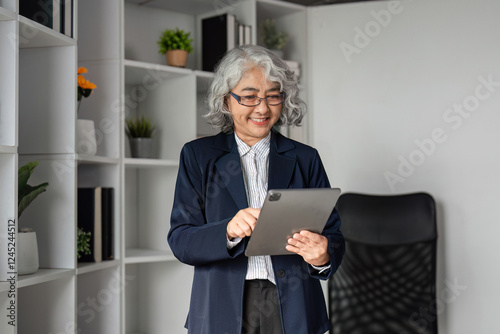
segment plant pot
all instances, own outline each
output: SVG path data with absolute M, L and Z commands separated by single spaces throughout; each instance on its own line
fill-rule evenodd
M 181 67 L 185 67 L 187 62 L 188 52 L 184 50 L 168 50 L 166 54 L 167 60 L 167 64 L 170 66 Z
M 87 156 L 91 156 L 95 155 L 97 151 L 97 147 L 94 122 L 95 121 L 82 119 L 77 119 L 76 124 L 76 153 Z
M 39 262 L 37 240 L 36 233 L 30 229 L 25 229 L 21 229 L 18 234 L 17 244 L 18 248 L 17 252 L 18 266 L 18 275 L 26 275 L 34 273 L 39 269 Z M 27 232 L 23 231 L 27 230 Z
M 151 154 L 152 138 L 130 138 L 129 141 L 130 145 L 131 155 L 134 158 L 151 158 Z

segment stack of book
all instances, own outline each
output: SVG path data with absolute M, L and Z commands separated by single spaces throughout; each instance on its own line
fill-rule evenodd
M 110 260 L 114 259 L 113 244 L 113 213 L 114 207 L 113 202 L 114 192 L 114 188 L 96 187 L 91 188 L 78 188 L 78 228 L 80 228 L 86 233 L 90 232 L 90 254 L 84 255 L 77 260 L 80 262 L 100 262 L 104 260 Z
M 299 62 L 295 61 L 287 60 L 285 60 L 285 62 L 288 66 L 291 71 L 294 72 L 295 78 L 298 81 L 300 77 L 300 67 Z
M 214 71 L 216 65 L 228 51 L 239 45 L 252 44 L 252 29 L 250 25 L 245 25 L 239 22 L 234 15 L 227 13 L 202 19 L 202 69 L 205 71 Z
M 39 23 L 54 30 L 72 38 L 73 38 L 74 22 L 74 0 L 19 0 L 19 14 L 31 20 Z

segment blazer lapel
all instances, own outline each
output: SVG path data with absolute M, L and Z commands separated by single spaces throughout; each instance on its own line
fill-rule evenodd
M 234 139 L 234 134 L 226 135 L 223 134 L 216 137 L 214 144 L 215 147 L 227 151 L 228 153 L 220 158 L 215 164 L 218 172 L 229 192 L 240 210 L 248 207 L 248 203 L 241 165 L 241 161 L 235 140 Z
M 288 140 L 280 134 L 273 131 L 272 133 L 269 160 L 268 187 L 269 190 L 274 189 L 285 189 L 289 187 L 296 163 L 296 157 L 285 156 L 283 153 L 292 149 L 295 147 L 292 141 Z

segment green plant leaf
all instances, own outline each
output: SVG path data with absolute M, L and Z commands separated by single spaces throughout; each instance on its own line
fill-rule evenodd
M 40 194 L 45 191 L 49 184 L 47 182 L 40 184 L 35 187 L 28 185 L 28 181 L 34 170 L 38 165 L 38 161 L 32 161 L 19 168 L 18 173 L 18 219 L 22 213 L 31 202 Z
M 159 53 L 164 54 L 170 50 L 184 50 L 190 53 L 194 50 L 191 44 L 194 41 L 188 37 L 190 37 L 190 32 L 186 32 L 177 28 L 175 30 L 167 29 L 164 31 L 157 42 L 159 49 Z
M 151 138 L 155 130 L 155 125 L 151 121 L 143 115 L 140 117 L 134 118 L 130 118 L 126 119 L 126 127 L 125 132 L 129 138 Z
M 20 195 L 18 205 L 18 220 L 22 213 L 37 196 L 46 191 L 46 187 L 47 188 L 49 184 L 46 182 L 33 187 L 27 184 L 25 187 L 22 194 Z
M 32 174 L 34 169 L 38 166 L 38 161 L 32 161 L 23 166 L 19 168 L 18 173 L 18 193 L 21 194 L 22 190 L 27 184 L 28 180 Z

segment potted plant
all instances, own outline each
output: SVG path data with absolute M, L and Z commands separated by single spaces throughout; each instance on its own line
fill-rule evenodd
M 18 235 L 18 274 L 21 275 L 31 274 L 37 271 L 39 266 L 36 233 L 30 228 L 20 228 Z M 34 170 L 38 165 L 38 161 L 32 161 L 18 169 L 18 219 L 20 218 L 23 212 L 37 196 L 46 191 L 49 184 L 47 181 L 36 186 L 32 186 L 27 183 Z
M 186 32 L 177 28 L 174 30 L 170 29 L 166 29 L 162 34 L 157 42 L 159 49 L 159 53 L 166 54 L 167 59 L 167 63 L 169 66 L 184 67 L 186 66 L 188 54 L 192 52 L 193 48 L 191 44 L 193 40 L 190 37 L 190 32 Z
M 155 130 L 155 126 L 150 119 L 142 115 L 141 117 L 131 118 L 126 118 L 126 134 L 129 139 L 131 154 L 133 158 L 151 158 L 151 152 L 152 138 Z
M 97 147 L 94 121 L 86 119 L 76 119 L 76 153 L 91 156 L 95 155 L 97 151 Z M 93 83 L 87 80 L 83 75 L 83 74 L 88 72 L 85 67 L 79 67 L 77 71 L 78 77 L 77 88 L 78 104 L 77 111 L 79 111 L 82 99 L 90 96 L 92 92 L 97 86 Z
M 91 253 L 90 245 L 91 237 L 91 232 L 85 232 L 82 228 L 78 228 L 77 233 L 77 258 L 79 259 L 84 255 L 90 255 Z
M 281 58 L 283 58 L 283 50 L 286 44 L 288 37 L 287 33 L 278 31 L 275 20 L 273 19 L 266 19 L 261 26 L 263 41 L 266 47 L 272 51 L 276 54 Z

